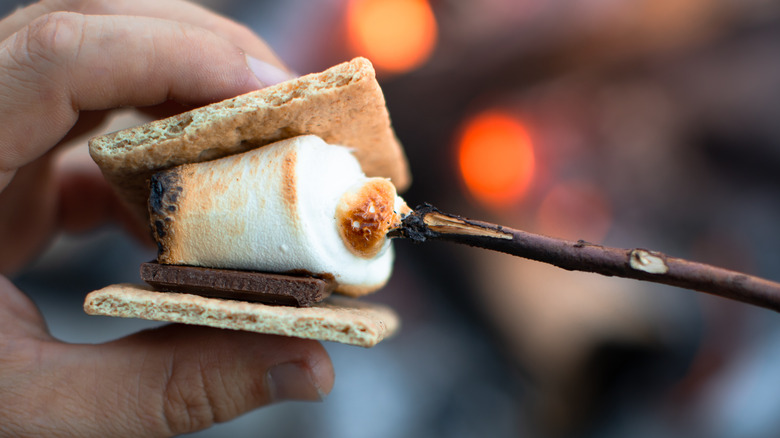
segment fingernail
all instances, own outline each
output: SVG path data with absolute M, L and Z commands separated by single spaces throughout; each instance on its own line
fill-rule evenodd
M 293 362 L 276 365 L 269 370 L 267 377 L 267 384 L 272 402 L 288 400 L 316 401 L 320 401 L 324 399 L 326 394 L 321 389 L 314 381 L 309 368 L 300 363 Z
M 257 79 L 261 82 L 263 86 L 271 86 L 291 79 L 294 77 L 290 73 L 262 60 L 246 55 L 248 68 L 253 72 Z

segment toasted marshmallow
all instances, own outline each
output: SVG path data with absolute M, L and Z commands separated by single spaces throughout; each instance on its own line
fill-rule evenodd
M 327 144 L 317 136 L 301 136 L 210 162 L 184 165 L 153 176 L 149 208 L 155 235 L 159 248 L 158 259 L 160 263 L 285 273 L 307 273 L 334 281 L 337 292 L 355 296 L 372 292 L 385 284 L 390 276 L 394 256 L 391 244 L 385 235 L 409 210 L 390 182 L 383 178 L 367 178 L 349 149 Z

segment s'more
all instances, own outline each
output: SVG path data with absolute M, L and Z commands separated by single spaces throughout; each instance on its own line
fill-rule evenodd
M 391 276 L 394 256 L 392 245 L 385 235 L 411 211 L 398 194 L 411 184 L 406 157 L 392 129 L 384 98 L 369 60 L 357 58 L 319 73 L 311 74 L 158 121 L 91 139 L 89 152 L 109 182 L 134 213 L 147 222 L 158 246 L 157 260 L 142 264 L 139 275 L 146 284 L 113 284 L 88 294 L 83 307 L 88 314 L 166 321 L 346 343 L 368 347 L 396 333 L 400 320 L 391 308 L 358 298 L 381 289 Z

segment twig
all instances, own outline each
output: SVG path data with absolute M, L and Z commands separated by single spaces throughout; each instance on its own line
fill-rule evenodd
M 576 242 L 535 234 L 490 223 L 468 219 L 442 212 L 428 204 L 423 204 L 403 219 L 401 227 L 392 231 L 389 236 L 407 238 L 419 243 L 428 240 L 443 240 L 502 252 L 551 264 L 567 270 L 589 272 L 666 284 L 707 293 L 775 310 L 780 312 L 780 283 L 709 265 L 671 257 L 658 252 L 641 249 L 624 249 L 605 247 L 580 240 Z

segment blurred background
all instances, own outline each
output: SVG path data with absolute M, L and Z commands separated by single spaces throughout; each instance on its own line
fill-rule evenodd
M 776 0 L 296 0 L 281 1 L 205 0 L 201 3 L 243 23 L 265 38 L 293 70 L 301 74 L 318 71 L 361 54 L 374 61 L 395 128 L 411 163 L 414 184 L 404 196 L 411 205 L 429 201 L 443 210 L 534 232 L 620 247 L 644 247 L 780 281 L 780 5 Z M 288 403 L 261 410 L 192 436 L 431 437 L 775 437 L 780 426 L 780 317 L 773 312 L 675 288 L 566 271 L 505 255 L 445 244 L 396 242 L 397 266 L 390 286 L 370 299 L 392 304 L 405 322 L 400 335 L 371 349 L 326 344 L 336 366 L 337 384 L 324 404 Z M 84 236 L 64 236 L 33 266 L 12 280 L 40 305 L 55 336 L 70 342 L 101 342 L 155 324 L 150 322 L 88 317 L 81 312 L 82 297 L 92 289 L 123 281 L 137 281 L 138 264 L 155 257 L 115 228 Z M 112 127 L 136 121 L 124 115 Z M 5 14 L 18 4 L 4 1 Z

